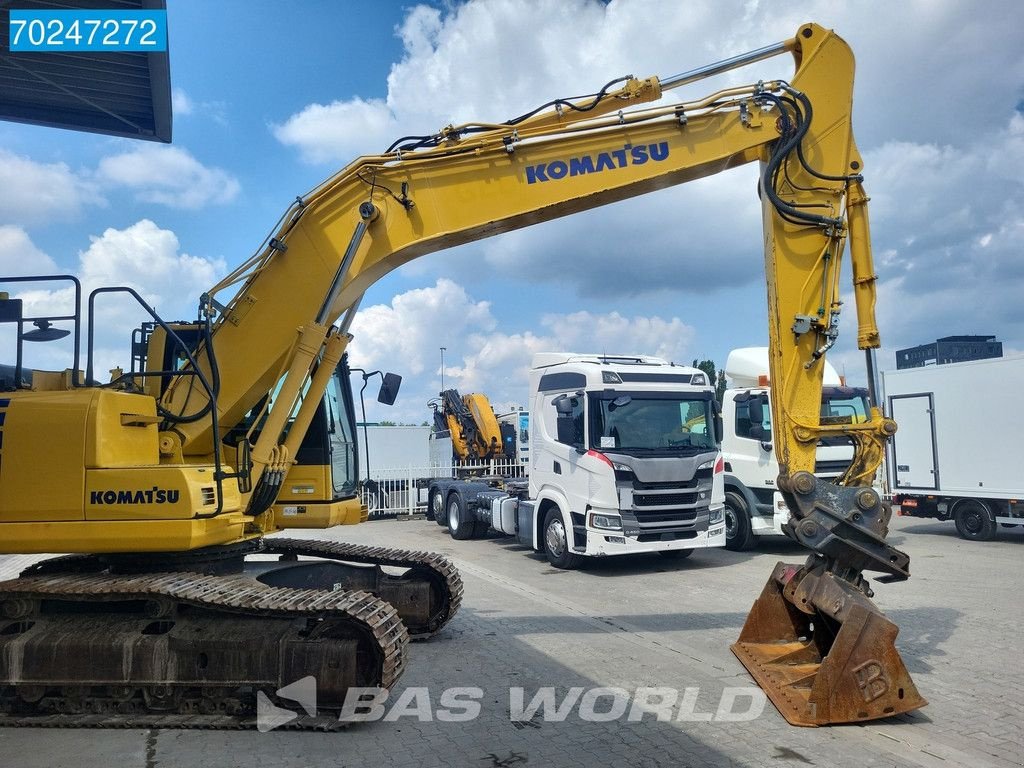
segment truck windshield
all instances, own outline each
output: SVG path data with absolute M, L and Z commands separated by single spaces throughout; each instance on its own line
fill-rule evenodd
M 856 424 L 868 422 L 870 412 L 867 389 L 849 387 L 837 388 L 825 387 L 823 391 L 820 418 L 821 424 Z
M 702 397 L 697 393 L 687 396 L 676 393 L 624 393 L 619 391 L 612 393 L 592 393 L 590 448 L 602 451 L 684 453 L 695 453 L 715 449 L 712 402 L 710 397 Z

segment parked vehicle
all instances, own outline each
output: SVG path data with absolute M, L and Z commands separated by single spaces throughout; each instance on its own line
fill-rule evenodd
M 768 347 L 734 349 L 726 361 L 726 375 L 731 387 L 725 391 L 722 405 L 724 429 L 722 448 L 725 465 L 725 499 L 726 547 L 732 550 L 744 550 L 752 548 L 760 536 L 783 536 L 782 526 L 790 519 L 790 511 L 776 485 L 780 467 L 772 446 L 770 398 L 772 394 L 768 370 Z M 821 423 L 864 423 L 871 414 L 867 389 L 847 387 L 832 365 L 824 360 L 821 414 Z M 826 479 L 836 479 L 845 472 L 853 457 L 853 444 L 844 437 L 825 437 L 820 440 L 816 451 L 815 476 Z
M 717 442 L 721 435 L 721 420 L 711 383 L 703 372 L 646 355 L 616 356 L 561 353 L 534 354 L 530 376 L 530 470 L 528 479 L 434 480 L 430 486 L 430 514 L 457 539 L 480 537 L 490 530 L 512 535 L 531 549 L 544 552 L 553 566 L 575 568 L 583 557 L 654 552 L 670 557 L 686 557 L 696 548 L 724 545 L 722 461 Z
M 1009 357 L 883 372 L 883 380 L 890 414 L 900 426 L 891 444 L 887 463 L 890 486 L 901 515 L 954 521 L 959 535 L 969 540 L 987 541 L 995 536 L 998 525 L 1024 525 L 1024 463 L 1016 448 L 1024 431 L 1024 412 L 1014 404 L 1024 378 L 1024 357 Z

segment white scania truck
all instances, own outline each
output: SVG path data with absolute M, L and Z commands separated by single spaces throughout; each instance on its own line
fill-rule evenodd
M 720 450 L 721 419 L 712 384 L 702 371 L 653 357 L 538 352 L 533 358 L 530 374 L 530 463 L 528 480 L 433 480 L 429 489 L 429 516 L 448 528 L 454 539 L 478 538 L 491 530 L 515 536 L 522 545 L 545 553 L 550 563 L 559 568 L 576 568 L 583 557 L 656 552 L 668 557 L 685 557 L 695 549 L 725 544 L 723 466 Z
M 726 361 L 726 377 L 731 387 L 725 391 L 722 405 L 724 428 L 722 448 L 725 465 L 724 487 L 725 491 L 726 547 L 732 550 L 745 550 L 754 546 L 758 536 L 783 535 L 781 526 L 789 519 L 789 511 L 781 494 L 776 489 L 779 466 L 772 449 L 768 347 L 734 349 Z M 824 361 L 821 419 L 822 423 L 860 423 L 868 419 L 870 408 L 867 388 L 846 387 L 833 366 Z M 853 457 L 853 445 L 844 438 L 829 438 L 819 442 L 816 452 L 815 476 L 834 479 L 845 472 Z

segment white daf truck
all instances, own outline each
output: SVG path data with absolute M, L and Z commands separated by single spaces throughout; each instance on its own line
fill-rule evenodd
M 759 536 L 782 536 L 782 526 L 789 518 L 789 511 L 781 494 L 776 489 L 779 466 L 772 449 L 770 413 L 770 385 L 767 347 L 733 349 L 726 361 L 726 376 L 730 386 L 725 392 L 722 405 L 724 429 L 722 448 L 724 460 L 726 547 L 732 550 L 752 549 Z M 833 366 L 825 360 L 824 365 L 821 415 L 822 423 L 858 423 L 867 420 L 870 409 L 867 389 L 846 387 Z M 815 473 L 817 477 L 834 478 L 844 473 L 853 457 L 853 445 L 843 438 L 830 438 L 820 442 L 817 448 Z
M 656 552 L 667 557 L 686 557 L 695 549 L 725 544 L 723 466 L 720 450 L 721 419 L 712 384 L 702 371 L 653 357 L 557 353 L 538 353 L 533 356 L 530 378 L 530 466 L 528 479 L 432 480 L 428 515 L 447 528 L 454 539 L 481 537 L 491 530 L 513 536 L 533 551 L 542 551 L 556 568 L 575 568 L 587 557 Z
M 901 515 L 953 520 L 961 538 L 982 541 L 994 538 L 998 526 L 1024 525 L 1024 466 L 1018 446 L 1024 431 L 1024 412 L 1015 404 L 1024 380 L 1024 357 L 1016 356 L 883 372 L 883 382 L 890 413 L 900 427 L 890 444 L 887 464 L 894 503 L 899 505 Z

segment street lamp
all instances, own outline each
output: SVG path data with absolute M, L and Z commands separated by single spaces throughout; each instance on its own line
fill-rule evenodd
M 440 358 L 441 366 L 440 370 L 441 380 L 441 391 L 444 392 L 444 354 L 446 350 L 446 347 L 442 346 L 438 349 L 440 349 Z

